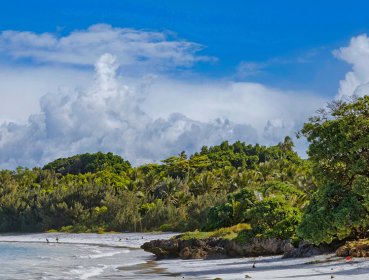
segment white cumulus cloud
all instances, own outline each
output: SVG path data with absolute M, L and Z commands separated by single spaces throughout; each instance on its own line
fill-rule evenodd
M 338 93 L 338 98 L 354 95 L 362 96 L 369 93 L 369 39 L 366 34 L 351 38 L 350 44 L 346 47 L 343 47 L 339 49 L 334 51 L 334 55 L 338 58 L 346 62 L 352 66 L 352 70 L 347 73 L 344 80 L 340 80 L 340 87 Z
M 41 165 L 56 158 L 84 152 L 111 151 L 122 155 L 134 163 L 139 163 L 161 159 L 165 156 L 176 154 L 184 149 L 190 152 L 198 150 L 205 144 L 217 144 L 224 140 L 235 141 L 239 139 L 251 142 L 257 141 L 257 131 L 248 124 L 236 124 L 226 119 L 215 119 L 209 122 L 204 122 L 193 120 L 179 113 L 173 113 L 167 118 L 161 118 L 153 119 L 139 107 L 143 97 L 118 82 L 116 75 L 117 64 L 115 57 L 109 54 L 103 54 L 96 64 L 96 76 L 95 83 L 90 89 L 75 91 L 61 91 L 56 94 L 47 94 L 42 97 L 40 103 L 42 113 L 31 115 L 26 124 L 5 123 L 0 126 L 0 168 L 13 168 L 18 165 L 24 165 L 28 166 Z
M 257 83 L 236 82 L 226 78 L 217 80 L 207 79 L 199 75 L 191 75 L 188 79 L 168 74 L 173 70 L 183 67 L 189 67 L 196 62 L 214 60 L 198 53 L 204 47 L 199 44 L 177 39 L 169 33 L 147 31 L 123 28 L 116 28 L 99 23 L 85 30 L 79 30 L 63 36 L 48 33 L 42 34 L 20 31 L 4 31 L 0 33 L 0 99 L 0 168 L 13 168 L 19 165 L 31 167 L 42 165 L 57 158 L 86 152 L 109 151 L 116 153 L 136 164 L 163 159 L 185 150 L 189 153 L 197 151 L 204 145 L 216 145 L 225 140 L 232 141 L 241 140 L 249 143 L 276 144 L 287 135 L 293 136 L 312 113 L 327 100 L 310 92 L 280 90 Z M 303 154 L 307 143 L 299 142 L 298 151 Z M 74 67 L 95 65 L 95 77 L 88 67 Z

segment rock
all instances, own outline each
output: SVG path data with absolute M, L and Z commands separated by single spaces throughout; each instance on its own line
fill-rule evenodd
M 290 248 L 284 252 L 283 258 L 296 258 L 309 257 L 320 254 L 319 253 L 319 251 L 317 247 L 311 244 L 306 242 L 301 242 L 303 243 L 300 243 L 298 248 Z
M 289 242 L 287 243 L 285 243 L 283 248 L 282 249 L 284 253 L 284 255 L 286 255 L 292 253 L 293 250 L 295 250 L 295 247 Z
M 161 240 L 154 240 L 143 244 L 141 248 L 156 255 L 158 259 L 167 258 L 198 259 L 208 259 L 234 257 L 242 257 L 261 256 L 282 254 L 286 250 L 290 250 L 292 245 L 287 241 L 274 238 L 254 238 L 249 242 L 245 244 L 240 244 L 234 241 L 218 238 L 209 238 L 205 239 L 197 239 L 183 240 L 179 239 Z
M 336 250 L 335 254 L 340 257 L 345 257 L 350 255 L 350 250 L 349 246 L 347 246 L 346 244 L 340 247 Z
M 298 248 L 290 247 L 286 248 L 284 253 L 283 258 L 300 258 L 309 257 L 321 254 L 327 252 L 327 250 L 318 247 L 314 245 L 304 241 L 300 243 Z
M 182 259 L 203 259 L 207 257 L 208 253 L 202 248 L 197 248 L 185 247 L 180 251 L 179 256 Z
M 260 238 L 256 237 L 252 239 L 247 243 L 242 245 L 232 241 L 229 242 L 227 250 L 229 255 L 237 257 L 241 256 L 246 257 L 259 256 L 274 255 L 283 254 L 285 248 L 292 246 L 289 242 L 281 239 L 273 238 Z
M 167 258 L 175 258 L 179 256 L 179 240 L 173 239 L 169 240 L 154 240 L 149 242 L 145 242 L 141 247 L 143 249 L 156 255 L 158 259 Z
M 349 256 L 354 257 L 369 257 L 369 241 L 367 240 L 357 240 L 359 241 L 355 241 L 347 242 L 336 250 L 336 255 L 340 257 L 345 257 Z

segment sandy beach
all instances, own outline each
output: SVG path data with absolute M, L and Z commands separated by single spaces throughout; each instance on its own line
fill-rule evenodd
M 146 234 L 124 233 L 98 235 L 100 234 L 65 234 L 48 233 L 44 234 L 8 235 L 0 235 L 0 244 L 32 244 L 32 246 L 46 246 L 46 238 L 50 241 L 53 251 L 74 244 L 88 246 L 103 246 L 113 251 L 90 254 L 83 257 L 84 265 L 93 267 L 98 259 L 102 265 L 105 257 L 107 262 L 119 257 L 116 252 L 125 251 L 121 256 L 122 260 L 117 262 L 113 269 L 106 276 L 101 268 L 101 273 L 87 273 L 70 279 L 115 279 L 119 277 L 123 279 L 211 279 L 219 278 L 224 279 L 245 279 L 251 277 L 250 279 L 369 279 L 369 259 L 361 258 L 355 258 L 349 261 L 332 255 L 322 255 L 308 258 L 292 259 L 283 259 L 279 256 L 250 258 L 239 258 L 212 260 L 190 260 L 170 259 L 157 261 L 153 255 L 138 248 L 142 243 L 152 239 L 161 238 L 168 238 L 174 234 Z M 42 279 L 57 279 L 49 276 Z M 60 239 L 56 244 L 56 237 Z
M 250 277 L 253 279 L 345 279 L 369 279 L 369 259 L 354 259 L 348 262 L 344 259 L 335 257 L 334 255 L 322 255 L 316 257 L 296 259 L 283 259 L 279 256 L 252 258 L 213 260 L 164 260 L 158 262 L 158 267 L 165 268 L 172 273 L 177 273 L 186 277 L 196 277 L 200 279 L 214 279 L 217 277 L 224 279 L 244 279 Z M 252 267 L 255 262 L 255 268 Z

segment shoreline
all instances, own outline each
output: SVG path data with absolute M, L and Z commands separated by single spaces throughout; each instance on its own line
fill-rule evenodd
M 116 269 L 122 272 L 122 279 L 166 279 L 211 279 L 220 278 L 224 280 L 243 279 L 250 277 L 254 279 L 330 279 L 332 275 L 335 279 L 369 279 L 369 258 L 354 259 L 348 263 L 344 258 L 337 257 L 332 254 L 325 254 L 307 258 L 289 259 L 282 259 L 281 256 L 238 258 L 216 259 L 203 260 L 193 259 L 188 260 L 172 259 L 155 260 L 153 255 L 145 252 L 136 246 L 144 240 L 150 240 L 158 236 L 165 239 L 165 234 L 140 234 L 124 233 L 115 235 L 87 234 L 72 234 L 66 233 L 57 235 L 61 238 L 60 245 L 68 245 L 79 244 L 84 245 L 113 247 L 117 249 L 132 249 L 133 262 L 126 265 L 118 265 Z M 51 238 L 56 237 L 56 233 L 43 233 L 39 234 L 12 235 L 10 234 L 4 235 L 0 235 L 0 243 L 9 243 L 13 242 L 24 243 L 42 244 L 46 245 L 44 238 L 49 237 Z M 133 238 L 127 241 L 138 242 L 127 246 L 122 247 L 116 239 L 120 236 L 125 236 Z M 141 235 L 144 235 L 144 239 L 140 239 Z M 53 241 L 52 245 L 58 244 Z M 92 277 L 88 279 L 99 279 Z M 99 242 L 95 242 L 97 238 Z

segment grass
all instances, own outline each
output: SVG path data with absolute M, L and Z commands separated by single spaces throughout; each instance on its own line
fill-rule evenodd
M 360 240 L 348 241 L 346 244 L 346 245 L 351 246 L 369 245 L 369 240 L 367 239 L 358 239 Z
M 217 230 L 208 232 L 197 231 L 189 232 L 184 233 L 175 237 L 176 238 L 178 238 L 182 240 L 197 239 L 204 239 L 212 237 L 217 237 L 231 240 L 232 239 L 236 238 L 239 232 L 244 230 L 248 230 L 252 228 L 249 226 L 251 225 L 242 223 L 229 227 L 221 228 Z

